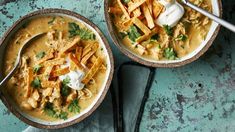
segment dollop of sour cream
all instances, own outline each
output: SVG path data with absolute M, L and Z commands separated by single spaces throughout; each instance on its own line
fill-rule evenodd
M 156 22 L 158 25 L 163 27 L 165 25 L 169 25 L 167 26 L 173 27 L 177 24 L 184 14 L 184 10 L 183 6 L 178 3 L 177 1 L 173 0 L 158 0 L 158 2 L 159 2 L 165 7 L 165 11 L 159 15 L 159 16 L 156 21 Z
M 83 77 L 84 77 L 84 72 L 80 70 L 74 70 L 76 71 L 71 71 L 68 73 L 64 75 L 59 76 L 59 79 L 62 81 L 67 78 L 71 79 L 70 80 L 68 84 L 67 85 L 71 88 L 76 90 L 80 90 L 84 88 L 84 84 L 81 82 Z M 63 68 L 70 66 L 70 61 L 67 57 L 66 59 L 66 63 L 65 64 L 60 67 Z

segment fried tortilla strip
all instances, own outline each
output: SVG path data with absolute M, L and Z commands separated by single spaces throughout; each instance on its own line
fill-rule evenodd
M 63 75 L 64 75 L 70 72 L 70 71 L 69 67 L 67 67 L 65 68 L 53 71 L 52 73 L 52 77 L 57 77 Z
M 54 49 L 50 49 L 48 54 L 44 55 L 46 56 L 44 57 L 37 62 L 37 64 L 41 64 L 46 61 L 54 58 L 55 56 L 54 55 L 54 51 L 55 53 Z
M 77 47 L 75 52 L 75 56 L 76 56 L 78 61 L 80 62 L 82 57 L 83 49 L 82 47 Z
M 152 16 L 153 11 L 153 7 L 152 6 L 153 0 L 146 0 L 146 3 L 150 13 Z
M 98 43 L 93 41 L 91 42 L 89 42 L 85 47 L 82 52 L 82 57 L 81 55 L 82 58 L 81 59 L 87 54 L 91 51 L 92 51 L 92 47 L 98 45 Z
M 136 18 L 136 17 L 132 19 L 133 23 L 146 34 L 150 34 L 151 32 L 151 30 L 146 26 L 145 25 L 145 24 L 141 22 L 138 18 Z
M 82 81 L 83 84 L 87 84 L 89 82 L 99 69 L 102 64 L 102 60 L 103 62 L 102 58 L 98 57 L 100 58 L 97 58 L 96 62 L 94 64 L 85 76 Z
M 162 11 L 164 7 L 164 6 L 155 0 L 153 2 L 153 15 L 154 19 L 158 18 L 158 17 Z
M 42 81 L 41 84 L 42 88 L 60 88 L 60 84 L 62 84 L 58 81 L 54 82 L 56 81 Z
M 72 61 L 70 61 L 70 68 L 69 66 L 70 70 L 71 71 L 75 71 L 77 69 L 77 65 Z
M 82 58 L 81 63 L 85 65 L 86 65 L 86 64 L 88 60 L 96 51 L 97 50 L 94 50 L 90 52 Z
M 99 42 L 95 42 L 91 43 L 84 48 L 82 52 L 82 58 L 81 59 L 95 48 L 100 45 L 97 43 Z
M 94 54 L 95 54 L 95 53 L 99 47 L 98 43 L 94 43 L 94 46 L 93 46 L 91 51 L 82 58 L 81 63 L 85 65 L 90 57 Z
M 141 12 L 139 7 L 133 11 L 134 17 L 138 17 L 141 16 L 142 13 Z
M 47 66 L 47 67 L 44 73 L 43 74 L 42 79 L 41 77 L 42 81 L 41 79 L 42 83 L 44 80 L 49 80 L 51 74 L 54 68 L 54 66 Z
M 44 66 L 48 66 L 61 65 L 65 63 L 65 59 L 63 58 L 55 58 L 57 59 L 50 60 L 45 62 L 44 65 Z
M 33 90 L 33 87 L 32 89 L 31 84 L 33 80 L 33 69 L 31 68 L 27 68 L 27 81 L 26 92 L 25 96 L 26 98 L 30 97 Z
M 124 8 L 126 7 L 122 4 L 121 0 L 117 0 L 117 2 L 121 9 L 123 13 L 127 19 L 130 19 L 130 17 L 126 9 Z
M 120 8 L 110 7 L 109 8 L 108 12 L 114 14 L 122 14 L 123 13 L 121 9 Z
M 95 64 L 94 63 L 96 62 L 97 58 L 94 54 L 90 59 L 91 63 Z M 103 64 L 102 65 L 100 69 L 105 70 L 108 68 Z
M 94 54 L 90 59 L 91 62 L 94 63 L 96 62 L 97 58 Z
M 149 39 L 150 38 L 158 32 L 158 28 L 156 26 L 151 32 L 150 34 L 141 36 L 142 37 L 137 38 L 136 43 L 140 44 L 142 42 Z
M 139 7 L 144 3 L 147 1 L 145 0 L 141 0 L 137 1 L 132 4 L 128 7 L 128 12 L 130 13 L 135 10 L 135 9 Z
M 141 7 L 142 10 L 147 21 L 148 26 L 150 29 L 154 28 L 155 24 L 154 25 L 154 21 L 149 10 L 149 8 L 148 8 L 146 3 L 144 3 Z
M 126 20 L 121 24 L 125 27 L 127 28 L 125 29 L 129 29 L 129 27 L 133 24 L 132 19 L 128 19 L 130 20 Z
M 83 70 L 84 69 L 80 62 L 79 62 L 75 56 L 71 53 L 69 53 L 69 58 L 71 61 L 72 62 L 75 64 L 78 69 Z
M 60 54 L 61 55 L 68 52 L 72 50 L 76 47 L 80 40 L 80 37 L 76 37 L 74 40 L 63 48 L 61 49 Z

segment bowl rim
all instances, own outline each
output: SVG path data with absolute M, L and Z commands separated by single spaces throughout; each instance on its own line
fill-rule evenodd
M 204 54 L 209 48 L 210 47 L 217 36 L 219 32 L 220 28 L 220 25 L 217 26 L 214 32 L 211 37 L 202 49 L 197 53 L 193 56 L 189 58 L 178 62 L 166 63 L 151 62 L 136 55 L 131 51 L 127 48 L 125 48 L 121 42 L 119 44 L 119 39 L 116 32 L 108 11 L 109 9 L 110 0 L 104 0 L 104 12 L 105 16 L 106 24 L 108 28 L 109 35 L 110 35 L 114 43 L 122 53 L 134 61 L 138 62 L 139 63 L 150 67 L 154 67 L 171 68 L 183 66 L 192 62 L 196 60 Z M 217 0 L 218 4 L 219 12 L 219 17 L 223 16 L 222 15 L 222 2 L 221 0 Z
M 108 91 L 109 87 L 110 87 L 114 72 L 114 61 L 112 51 L 107 40 L 100 29 L 92 22 L 83 16 L 75 12 L 69 10 L 56 8 L 46 8 L 48 9 L 43 9 L 32 12 L 26 15 L 25 15 L 19 19 L 5 32 L 0 41 L 0 47 L 6 39 L 7 37 L 17 26 L 19 24 L 25 20 L 35 16 L 42 15 L 52 14 L 55 13 L 63 15 L 67 15 L 73 17 L 80 20 L 89 25 L 97 32 L 101 39 L 104 44 L 104 46 L 107 50 L 107 52 L 110 62 L 110 73 L 108 74 L 107 81 L 103 90 L 100 96 L 97 100 L 93 107 L 86 112 L 88 113 L 85 113 L 79 117 L 75 119 L 68 122 L 61 122 L 61 124 L 51 125 L 47 125 L 38 123 L 31 120 L 24 116 L 13 107 L 7 100 L 3 93 L 0 90 L 0 98 L 5 106 L 19 119 L 27 124 L 38 128 L 49 129 L 55 129 L 67 127 L 80 122 L 92 114 L 100 105 L 103 101 Z

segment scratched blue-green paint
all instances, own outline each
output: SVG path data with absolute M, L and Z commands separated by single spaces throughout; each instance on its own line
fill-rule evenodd
M 185 132 L 192 131 L 210 131 L 215 132 L 226 131 L 231 132 L 235 131 L 235 61 L 235 34 L 232 33 L 224 29 L 222 29 L 213 45 L 207 53 L 197 61 L 189 65 L 180 68 L 170 69 L 157 69 L 156 72 L 155 81 L 150 92 L 150 96 L 146 105 L 141 124 L 140 129 L 141 132 L 150 131 L 174 131 L 181 131 Z M 103 0 L 0 0 L 0 35 L 2 35 L 11 24 L 22 16 L 32 11 L 45 8 L 62 8 L 72 10 L 81 14 L 89 19 L 98 25 L 108 39 L 114 53 L 116 66 L 129 59 L 122 55 L 114 45 L 108 33 L 103 13 Z M 8 112 L 4 105 L 0 103 L 0 132 L 11 131 L 22 131 L 27 126 Z M 235 23 L 235 2 L 230 0 L 223 0 L 224 18 L 234 23 Z

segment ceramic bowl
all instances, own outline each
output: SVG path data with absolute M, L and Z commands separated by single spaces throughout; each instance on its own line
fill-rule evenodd
M 22 17 L 21 19 L 14 23 L 12 27 L 5 33 L 0 42 L 0 72 L 3 73 L 3 64 L 6 46 L 7 46 L 8 42 L 14 34 L 27 20 L 42 16 L 48 15 L 59 16 L 65 16 L 71 18 L 80 22 L 87 26 L 87 27 L 95 33 L 102 47 L 104 47 L 104 51 L 105 51 L 108 57 L 107 70 L 107 75 L 105 79 L 105 82 L 101 89 L 101 90 L 93 103 L 86 109 L 80 113 L 66 120 L 64 120 L 52 122 L 41 120 L 34 117 L 30 116 L 19 109 L 17 106 L 8 95 L 4 94 L 4 87 L 1 88 L 1 98 L 3 102 L 10 111 L 17 117 L 24 122 L 32 126 L 40 128 L 53 129 L 66 127 L 72 125 L 81 121 L 87 117 L 93 112 L 94 112 L 101 103 L 103 100 L 108 90 L 113 76 L 114 66 L 113 58 L 111 50 L 108 43 L 106 39 L 102 33 L 95 24 L 94 24 L 84 17 L 74 12 L 66 10 L 58 9 L 46 9 L 44 10 L 39 10 Z M 3 78 L 2 74 L 0 74 L 0 78 L 2 79 Z
M 208 33 L 205 40 L 201 43 L 199 47 L 191 53 L 182 58 L 181 58 L 177 60 L 162 60 L 158 61 L 144 58 L 128 49 L 123 43 L 122 45 L 122 39 L 117 36 L 119 36 L 113 23 L 112 20 L 111 14 L 108 11 L 111 4 L 112 0 L 105 0 L 104 5 L 104 9 L 106 22 L 109 30 L 109 33 L 113 40 L 115 44 L 120 50 L 120 51 L 133 60 L 144 65 L 154 67 L 177 67 L 185 65 L 192 62 L 196 60 L 206 52 L 213 42 L 217 35 L 219 31 L 220 27 L 220 25 L 215 22 L 212 22 L 212 24 Z M 221 17 L 222 13 L 222 7 L 221 0 L 211 0 L 212 4 L 212 10 L 213 14 L 214 14 Z

